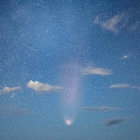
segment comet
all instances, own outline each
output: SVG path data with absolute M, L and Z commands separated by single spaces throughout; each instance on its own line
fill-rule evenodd
M 70 64 L 64 68 L 64 73 L 62 75 L 63 79 L 62 77 L 62 84 L 64 88 L 65 86 L 65 90 L 63 90 L 63 92 L 61 100 L 61 109 L 63 118 L 66 125 L 71 125 L 73 124 L 76 117 L 78 107 L 78 103 L 79 89 L 80 79 L 79 66 L 76 64 Z
M 67 119 L 63 120 L 65 121 L 65 124 L 69 126 L 72 125 L 73 121 L 74 120 Z

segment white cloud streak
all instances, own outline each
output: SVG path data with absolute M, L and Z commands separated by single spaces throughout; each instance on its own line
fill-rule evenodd
M 33 82 L 35 81 L 30 80 L 27 84 L 27 87 L 32 89 L 38 92 L 51 92 L 63 89 L 62 87 L 49 85 L 46 83 L 41 83 L 37 81 Z
M 109 87 L 110 88 L 127 88 L 136 89 L 140 90 L 140 86 L 135 86 L 127 84 L 114 84 Z
M 88 67 L 83 69 L 83 74 L 86 75 L 99 75 L 104 76 L 113 74 L 112 73 L 112 71 L 108 69 L 100 68 Z
M 0 89 L 0 94 L 4 94 L 8 93 L 19 90 L 22 88 L 18 86 L 16 87 L 4 87 L 1 91 Z
M 115 85 L 111 85 L 110 88 L 129 88 L 131 86 L 127 84 L 113 84 Z

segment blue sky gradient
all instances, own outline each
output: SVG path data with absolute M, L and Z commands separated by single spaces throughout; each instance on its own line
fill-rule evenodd
M 0 0 L 0 136 L 2 140 L 23 140 L 27 139 L 34 140 L 140 140 L 140 8 L 140 1 L 136 0 L 129 0 L 125 1 L 117 0 L 100 0 L 37 0 Z

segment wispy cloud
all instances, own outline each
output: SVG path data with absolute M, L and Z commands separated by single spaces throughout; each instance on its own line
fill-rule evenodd
M 127 84 L 114 84 L 109 87 L 110 88 L 129 88 L 136 89 L 140 90 L 140 86 L 135 86 Z
M 103 75 L 101 76 L 111 75 L 112 73 L 112 71 L 108 69 L 100 68 L 90 67 L 86 67 L 88 68 L 84 68 L 83 71 L 82 71 L 84 75 Z
M 37 81 L 33 82 L 35 81 L 30 80 L 27 84 L 27 87 L 39 92 L 48 92 L 55 91 L 63 89 L 62 87 L 49 85 L 46 83 L 41 83 Z
M 140 90 L 140 86 L 131 86 L 131 88 Z
M 105 111 L 116 110 L 120 110 L 120 108 L 108 106 L 98 106 L 94 107 L 83 107 L 79 108 L 82 110 L 91 111 Z
M 96 24 L 100 25 L 103 29 L 114 32 L 114 33 L 118 33 L 121 28 L 125 27 L 126 24 L 128 19 L 128 15 L 127 17 L 124 13 L 120 14 L 117 14 L 110 18 L 103 21 L 101 20 L 99 16 L 96 16 L 95 21 L 94 19 L 94 24 Z
M 131 86 L 127 84 L 114 84 L 109 87 L 111 88 L 129 88 Z
M 0 94 L 4 94 L 9 93 L 13 91 L 16 91 L 21 89 L 22 88 L 18 86 L 16 87 L 4 87 L 1 91 L 0 89 Z
M 0 115 L 7 115 L 5 116 L 9 115 L 13 115 L 11 116 L 15 115 L 14 116 L 27 114 L 31 113 L 31 111 L 27 109 L 20 107 L 20 105 L 12 104 L 3 104 L 5 105 L 0 105 Z
M 108 126 L 117 125 L 123 122 L 124 121 L 126 120 L 123 118 L 114 118 L 116 119 L 112 119 L 106 120 L 104 121 L 104 125 Z
M 124 59 L 126 59 L 130 57 L 130 55 L 125 55 L 121 58 Z
M 9 114 L 14 115 L 21 115 L 30 113 L 31 112 L 27 109 L 17 109 L 19 110 L 14 110 L 10 112 L 9 113 Z

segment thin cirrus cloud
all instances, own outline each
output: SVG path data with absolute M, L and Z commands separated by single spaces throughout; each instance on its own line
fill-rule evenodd
M 32 89 L 38 92 L 50 92 L 57 91 L 63 89 L 62 87 L 58 86 L 53 86 L 46 83 L 43 83 L 36 81 L 35 82 L 31 80 L 27 83 L 27 87 Z
M 4 94 L 8 93 L 19 90 L 22 88 L 19 86 L 16 87 L 4 87 L 1 91 L 0 89 L 0 94 Z
M 102 68 L 98 68 L 94 67 L 96 68 L 92 67 L 86 67 L 88 68 L 84 68 L 82 72 L 83 72 L 84 75 L 99 75 L 104 76 L 113 74 L 112 73 L 112 71 L 108 69 Z
M 108 106 L 98 106 L 94 107 L 83 107 L 79 108 L 82 110 L 91 111 L 107 111 L 116 110 L 120 110 L 120 108 Z
M 14 116 L 18 115 L 21 115 L 30 113 L 30 111 L 26 109 L 17 109 L 19 110 L 14 110 L 8 113 L 11 115 L 16 115 Z
M 104 125 L 107 126 L 117 125 L 123 122 L 124 121 L 126 120 L 123 118 L 114 118 L 116 119 L 112 119 L 106 120 L 104 121 Z
M 0 105 L 0 115 L 5 115 L 3 116 L 7 115 L 5 116 L 9 115 L 13 115 L 11 116 L 15 115 L 14 116 L 27 114 L 31 113 L 30 110 L 20 107 L 15 104 L 3 104 L 5 105 Z
M 109 87 L 111 88 L 130 88 L 130 85 L 128 84 L 114 84 Z
M 109 87 L 110 88 L 127 88 L 136 89 L 140 90 L 140 86 L 135 86 L 127 84 L 114 84 Z
M 103 21 L 102 22 L 101 18 L 98 16 L 97 15 L 94 21 L 94 24 L 100 25 L 103 29 L 110 31 L 114 33 L 118 33 L 120 30 L 120 29 L 125 27 L 127 23 L 127 21 L 129 17 L 123 13 L 121 14 L 117 14 L 110 18 Z

